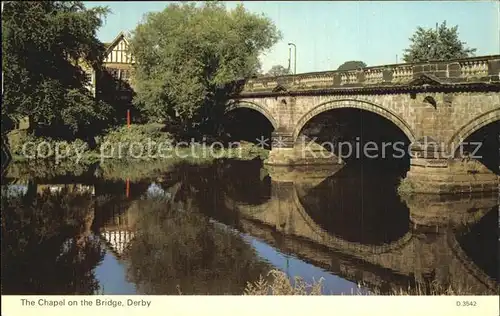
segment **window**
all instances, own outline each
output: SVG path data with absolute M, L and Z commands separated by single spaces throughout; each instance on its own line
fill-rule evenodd
M 85 72 L 85 77 L 87 84 L 92 84 L 92 73 L 89 72 Z
M 114 68 L 109 68 L 108 71 L 112 77 L 113 76 L 114 78 L 118 78 L 119 72 L 119 70 Z
M 122 70 L 121 75 L 121 79 L 125 81 L 128 81 L 130 78 L 130 71 L 128 70 Z

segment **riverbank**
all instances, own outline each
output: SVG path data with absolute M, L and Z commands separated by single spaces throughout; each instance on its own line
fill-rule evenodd
M 21 159 L 11 161 L 5 173 L 5 177 L 19 180 L 40 179 L 49 179 L 68 175 L 75 176 L 82 176 L 87 175 L 110 180 L 126 180 L 133 181 L 154 178 L 162 174 L 168 173 L 183 164 L 206 166 L 216 163 L 215 159 L 192 158 L 174 159 L 154 159 L 150 160 L 122 159 L 106 159 L 102 162 L 98 159 L 94 161 L 87 160 L 76 163 L 71 160 L 66 160 L 56 164 L 54 160 L 46 159 Z M 226 160 L 226 158 L 221 158 L 217 160 Z M 262 160 L 257 156 L 256 160 Z
M 306 283 L 303 279 L 296 277 L 292 283 L 287 274 L 279 270 L 274 269 L 269 272 L 267 278 L 261 275 L 259 280 L 255 282 L 248 282 L 243 295 L 329 295 L 324 292 L 322 284 L 323 280 L 321 279 L 310 284 Z M 440 295 L 450 295 L 454 296 L 461 295 L 471 295 L 472 290 L 464 288 L 455 288 L 450 285 L 445 286 L 436 282 L 432 282 L 426 285 L 417 284 L 415 287 L 401 288 L 392 288 L 388 291 L 382 291 L 376 288 L 370 288 L 362 284 L 358 284 L 358 290 L 351 293 L 343 293 L 349 295 L 408 295 L 417 296 Z M 484 295 L 491 295 L 491 293 L 484 293 Z M 500 293 L 500 286 L 497 292 Z
M 102 163 L 119 161 L 128 164 L 134 164 L 146 162 L 169 164 L 173 164 L 184 161 L 191 163 L 201 163 L 223 158 L 240 159 L 238 160 L 266 159 L 268 155 L 268 150 L 248 142 L 233 142 L 229 143 L 213 142 L 209 143 L 192 141 L 188 142 L 178 142 L 167 132 L 163 131 L 163 124 L 144 124 L 112 129 L 102 136 L 95 138 L 92 145 L 80 139 L 70 142 L 28 135 L 26 131 L 18 130 L 10 132 L 8 136 L 9 145 L 13 162 L 52 161 L 59 165 L 90 165 L 98 162 Z

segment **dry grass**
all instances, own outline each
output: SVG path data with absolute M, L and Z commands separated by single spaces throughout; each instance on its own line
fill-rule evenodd
M 261 276 L 259 280 L 255 282 L 249 282 L 245 288 L 244 295 L 328 295 L 323 290 L 322 283 L 323 279 L 313 282 L 313 284 L 307 284 L 300 277 L 295 277 L 294 285 L 283 271 L 276 270 L 271 270 L 268 274 L 268 279 Z M 413 287 L 401 288 L 393 288 L 388 291 L 381 291 L 379 288 L 371 289 L 366 285 L 358 284 L 358 290 L 351 293 L 343 293 L 354 295 L 406 295 L 421 296 L 425 295 L 429 296 L 446 295 L 454 296 L 461 295 L 492 295 L 495 293 L 477 293 L 471 289 L 467 288 L 455 288 L 450 285 L 444 286 L 436 282 L 433 282 L 427 285 L 417 284 Z M 500 287 L 497 292 L 500 293 Z
M 268 273 L 268 277 L 272 280 L 268 280 L 261 275 L 258 281 L 251 283 L 249 282 L 245 288 L 244 295 L 323 295 L 322 284 L 323 278 L 318 281 L 314 281 L 312 285 L 308 284 L 302 279 L 298 277 L 295 277 L 293 284 L 284 272 L 277 270 L 272 270 Z
M 394 288 L 390 289 L 388 293 L 383 293 L 377 289 L 371 290 L 371 294 L 376 295 L 401 295 L 424 296 L 435 296 L 448 295 L 452 296 L 461 295 L 478 295 L 470 289 L 462 288 L 455 288 L 450 285 L 445 286 L 436 282 L 432 282 L 426 286 L 422 284 L 417 284 L 413 287 L 408 286 L 407 288 Z M 483 293 L 486 294 L 492 294 L 490 293 Z

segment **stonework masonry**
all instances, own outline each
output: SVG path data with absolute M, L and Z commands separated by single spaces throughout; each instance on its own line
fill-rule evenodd
M 485 126 L 500 122 L 500 56 L 476 57 L 458 60 L 410 64 L 389 65 L 344 72 L 337 71 L 292 75 L 273 78 L 258 78 L 249 80 L 233 99 L 229 110 L 241 107 L 251 108 L 263 114 L 274 127 L 273 139 L 274 143 L 267 163 L 273 165 L 298 165 L 335 163 L 332 159 L 319 158 L 315 155 L 305 156 L 299 153 L 298 139 L 302 129 L 312 118 L 324 112 L 342 108 L 360 109 L 378 114 L 393 123 L 405 134 L 412 145 L 411 150 L 414 155 L 407 177 L 416 192 L 441 193 L 488 191 L 498 190 L 498 175 L 474 163 L 466 164 L 450 158 L 464 139 Z M 429 141 L 439 143 L 443 150 L 429 150 Z

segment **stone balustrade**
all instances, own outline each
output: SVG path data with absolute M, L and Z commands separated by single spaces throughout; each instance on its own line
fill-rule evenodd
M 286 90 L 309 90 L 331 88 L 351 88 L 373 87 L 377 85 L 392 86 L 405 86 L 424 74 L 431 75 L 448 83 L 487 82 L 499 83 L 500 61 L 500 55 L 494 55 L 444 61 L 432 61 L 420 63 L 384 65 L 349 71 L 332 71 L 307 73 L 274 77 L 264 77 L 251 79 L 247 81 L 242 92 L 272 92 L 278 85 L 286 86 Z

